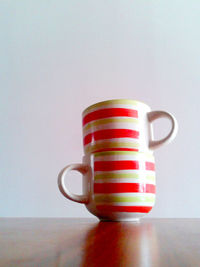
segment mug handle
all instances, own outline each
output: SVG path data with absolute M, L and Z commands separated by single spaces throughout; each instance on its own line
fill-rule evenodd
M 149 123 L 151 123 L 155 120 L 159 118 L 167 118 L 171 121 L 172 127 L 171 125 L 171 130 L 168 135 L 164 138 L 160 140 L 152 140 L 153 133 L 152 132 L 152 127 L 151 130 L 151 136 L 149 142 L 149 148 L 153 150 L 157 148 L 158 148 L 164 144 L 168 144 L 169 143 L 176 137 L 178 129 L 178 124 L 174 116 L 171 114 L 167 112 L 163 111 L 151 111 L 150 113 L 149 111 L 147 115 Z
M 89 199 L 89 196 L 85 195 L 78 195 L 71 192 L 67 188 L 65 184 L 65 178 L 68 173 L 72 170 L 75 170 L 79 172 L 83 175 L 84 178 L 87 178 L 86 177 L 90 171 L 90 167 L 88 165 L 84 164 L 71 164 L 62 169 L 58 176 L 58 186 L 61 193 L 67 198 L 73 201 L 80 203 L 84 203 L 84 204 L 88 203 Z

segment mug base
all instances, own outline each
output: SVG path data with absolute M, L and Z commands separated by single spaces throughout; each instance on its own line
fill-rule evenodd
M 140 219 L 138 218 L 123 218 L 119 219 L 121 218 L 117 219 L 113 219 L 99 218 L 100 221 L 105 222 L 130 222 L 139 223 L 140 221 Z
M 133 222 L 137 223 L 141 220 L 140 219 L 147 215 L 147 213 L 131 212 L 111 212 L 101 211 L 97 210 L 96 206 L 91 203 L 89 203 L 86 207 L 90 213 L 91 213 L 97 217 L 100 221 L 115 222 Z

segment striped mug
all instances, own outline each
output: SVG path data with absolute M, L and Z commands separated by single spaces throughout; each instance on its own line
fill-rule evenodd
M 153 154 L 129 151 L 103 151 L 84 156 L 82 164 L 71 164 L 64 168 L 60 173 L 58 177 L 58 185 L 61 192 L 65 197 L 75 202 L 84 203 L 87 209 L 101 220 L 124 221 L 132 221 L 137 220 L 142 217 L 150 211 L 154 205 L 155 201 L 155 166 Z M 65 178 L 71 170 L 79 171 L 83 176 L 83 195 L 76 195 L 69 191 L 65 184 Z
M 120 99 L 115 100 L 110 100 L 98 103 L 91 106 L 84 110 L 82 114 L 83 136 L 83 142 L 85 154 L 101 151 L 114 150 L 128 150 L 145 152 L 150 150 L 150 152 L 162 145 L 170 142 L 175 138 L 178 128 L 176 120 L 172 115 L 164 111 L 151 111 L 149 106 L 139 101 Z M 162 117 L 168 118 L 171 122 L 171 129 L 168 135 L 164 138 L 160 140 L 153 140 L 153 135 L 152 122 L 157 119 Z

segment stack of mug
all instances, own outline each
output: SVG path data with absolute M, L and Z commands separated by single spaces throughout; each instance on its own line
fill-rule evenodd
M 124 221 L 132 221 L 137 220 L 149 212 L 155 204 L 155 193 L 156 189 L 155 180 L 155 162 L 153 154 L 154 149 L 170 142 L 176 137 L 178 127 L 176 120 L 172 115 L 164 111 L 151 111 L 149 106 L 139 101 L 122 99 L 110 100 L 92 105 L 83 111 L 82 121 L 83 127 L 83 142 L 84 150 L 83 163 L 69 165 L 62 170 L 58 177 L 58 185 L 61 192 L 68 199 L 85 204 L 87 209 L 101 220 Z M 83 174 L 83 195 L 76 195 L 69 191 L 66 186 L 64 180 L 67 173 L 71 170 L 76 170 Z M 168 118 L 171 122 L 171 129 L 168 135 L 164 139 L 154 141 L 153 135 L 152 122 L 157 119 L 163 117 Z

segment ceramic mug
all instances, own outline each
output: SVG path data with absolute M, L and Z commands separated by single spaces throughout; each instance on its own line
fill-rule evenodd
M 65 197 L 73 201 L 85 204 L 86 207 L 90 212 L 101 220 L 126 221 L 132 221 L 137 220 L 150 212 L 155 202 L 155 164 L 153 154 L 128 151 L 106 151 L 84 156 L 82 164 L 71 164 L 64 168 L 60 173 L 58 177 L 58 185 L 61 192 Z M 65 179 L 71 170 L 75 170 L 79 172 L 83 175 L 83 195 L 76 195 L 69 191 L 65 184 Z
M 151 111 L 151 108 L 147 105 L 139 101 L 120 99 L 118 100 L 110 100 L 98 103 L 91 106 L 84 110 L 82 114 L 83 136 L 83 142 L 85 154 L 101 151 L 110 150 L 128 150 L 145 152 L 152 151 L 157 148 L 172 141 L 176 137 L 178 126 L 176 120 L 172 115 L 164 111 Z M 171 121 L 171 129 L 168 135 L 164 139 L 154 141 L 153 136 L 152 122 L 157 119 L 165 117 Z

